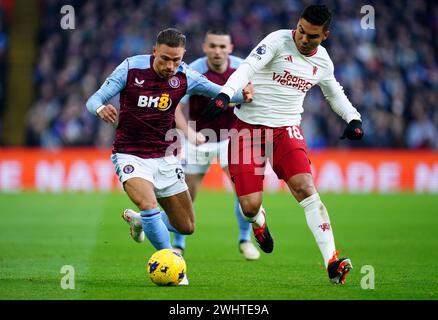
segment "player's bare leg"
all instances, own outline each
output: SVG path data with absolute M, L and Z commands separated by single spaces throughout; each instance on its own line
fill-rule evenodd
M 175 195 L 158 199 L 159 203 L 166 213 L 171 224 L 179 233 L 189 235 L 193 233 L 195 229 L 195 221 L 194 212 L 190 195 L 188 191 L 184 191 Z
M 137 206 L 140 211 L 141 224 L 145 234 L 157 250 L 165 248 L 171 248 L 169 231 L 191 233 L 194 231 L 194 215 L 188 190 L 170 197 L 161 198 L 157 201 L 152 183 L 140 178 L 133 178 L 126 181 L 124 185 L 125 190 L 132 201 Z M 170 211 L 170 218 L 166 212 L 161 212 L 157 202 L 159 202 L 164 209 Z M 188 286 L 189 282 L 186 275 L 183 280 L 178 284 Z M 175 213 L 177 207 L 180 206 L 181 217 Z M 133 216 L 138 215 L 135 211 L 130 210 Z
M 239 250 L 242 254 L 246 260 L 258 260 L 260 256 L 260 253 L 251 241 L 250 237 L 250 233 L 252 224 L 248 222 L 241 209 L 240 204 L 238 199 L 236 199 L 235 210 L 235 214 L 238 221 L 239 233 Z M 232 181 L 228 167 L 224 167 L 223 170 L 226 175 Z M 234 189 L 234 185 L 232 182 L 233 187 Z
M 267 225 L 266 220 L 265 212 L 262 206 L 262 191 L 240 196 L 238 197 L 239 201 L 242 211 L 248 222 L 252 223 L 252 228 L 256 239 L 260 247 L 264 252 L 269 253 L 273 251 L 273 239 L 270 233 Z
M 166 213 L 170 223 L 180 234 L 184 234 L 188 235 L 193 233 L 195 229 L 195 223 L 194 212 L 191 198 L 189 193 L 187 190 L 169 197 L 159 198 L 158 201 Z M 179 284 L 182 285 L 188 285 L 189 283 L 186 274 L 184 278 Z
M 125 181 L 124 186 L 125 191 L 130 199 L 137 207 L 140 211 L 140 219 L 143 230 L 146 236 L 152 244 L 157 250 L 167 248 L 171 248 L 170 239 L 168 229 L 162 219 L 162 217 L 154 191 L 154 187 L 152 183 L 142 178 L 132 178 Z
M 158 205 L 158 203 L 155 196 L 153 184 L 145 179 L 139 178 L 131 178 L 124 183 L 124 189 L 128 196 L 131 200 L 137 207 L 141 211 L 155 209 Z
M 186 174 L 185 178 L 192 201 L 194 202 L 203 179 L 206 174 Z M 259 258 L 260 254 L 256 247 L 245 237 L 245 239 L 239 242 L 239 250 L 247 260 L 256 260 Z M 180 252 L 182 254 L 184 253 L 185 245 L 185 235 L 176 233 L 174 235 L 173 248 Z M 241 217 L 240 207 L 235 209 L 238 210 L 239 218 L 243 220 L 243 223 L 241 223 L 238 219 L 239 227 L 239 231 L 242 224 L 249 224 Z M 224 168 L 224 172 L 230 177 L 229 173 L 228 168 Z M 239 237 L 242 232 L 239 232 Z
M 193 203 L 195 201 L 198 191 L 203 179 L 204 175 L 205 174 L 185 174 L 185 180 Z
M 185 174 L 185 179 L 192 202 L 194 202 L 195 199 L 200 186 L 201 185 L 204 174 Z M 174 233 L 173 236 L 174 236 L 173 245 L 172 243 L 173 248 L 183 255 L 184 253 L 186 236 L 182 234 Z
M 262 203 L 263 193 L 261 192 L 256 192 L 241 196 L 238 197 L 239 201 L 243 214 L 248 218 L 252 218 L 256 217 L 259 213 Z
M 339 283 L 343 284 L 346 276 L 352 267 L 350 260 L 345 258 L 338 259 L 338 253 L 335 248 L 334 237 L 327 210 L 320 198 L 314 185 L 312 174 L 306 173 L 301 173 L 291 177 L 288 181 L 287 184 L 291 192 L 304 210 L 308 226 L 315 238 L 323 257 L 325 266 L 329 274 L 330 280 L 334 283 Z

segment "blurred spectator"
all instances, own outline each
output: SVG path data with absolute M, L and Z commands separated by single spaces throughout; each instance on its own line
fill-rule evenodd
M 417 149 L 432 148 L 437 147 L 438 137 L 438 130 L 429 116 L 426 112 L 424 105 L 419 99 L 415 99 L 412 106 L 413 121 L 409 125 L 407 129 L 407 144 L 409 148 Z
M 68 1 L 76 10 L 76 30 L 62 30 L 59 25 L 60 7 L 67 2 L 59 0 L 42 0 L 42 22 L 39 40 L 39 56 L 34 75 L 37 97 L 28 114 L 28 144 L 49 147 L 88 145 L 106 147 L 111 145 L 114 129 L 83 113 L 85 100 L 101 85 L 110 72 L 127 56 L 150 53 L 158 30 L 172 26 L 179 28 L 187 34 L 187 51 L 184 61 L 189 62 L 202 55 L 201 45 L 206 30 L 217 25 L 228 28 L 232 34 L 236 54 L 245 58 L 259 40 L 272 31 L 283 28 L 295 28 L 294 24 L 302 10 L 309 2 L 305 0 L 283 0 L 273 1 L 251 0 L 223 0 L 219 1 L 197 0 L 144 0 Z M 354 106 L 362 113 L 366 136 L 363 141 L 353 143 L 338 140 L 345 125 L 341 119 L 329 111 L 329 106 L 318 89 L 311 90 L 304 103 L 305 112 L 302 125 L 310 148 L 345 147 L 402 148 L 438 148 L 437 138 L 438 112 L 438 44 L 435 36 L 438 32 L 438 6 L 433 0 L 371 1 L 360 3 L 344 0 L 326 0 L 333 13 L 331 35 L 324 44 L 336 65 L 335 73 Z M 362 5 L 372 5 L 375 10 L 375 29 L 361 29 Z

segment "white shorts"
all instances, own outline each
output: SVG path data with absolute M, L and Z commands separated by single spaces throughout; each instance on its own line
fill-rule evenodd
M 159 198 L 168 197 L 186 191 L 188 188 L 185 179 L 184 172 L 178 159 L 174 156 L 170 156 L 159 158 L 144 159 L 133 155 L 117 153 L 111 156 L 111 160 L 115 166 L 116 174 L 118 175 L 119 179 L 122 184 L 129 179 L 136 177 L 145 179 L 153 184 L 156 197 Z
M 207 172 L 212 162 L 217 158 L 221 167 L 223 168 L 228 166 L 228 138 L 217 143 L 215 142 L 205 143 L 197 146 L 190 143 L 186 138 L 185 142 L 183 156 L 183 165 L 184 171 L 188 174 L 203 174 Z

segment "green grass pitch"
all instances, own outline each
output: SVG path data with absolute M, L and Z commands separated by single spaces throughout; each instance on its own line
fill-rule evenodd
M 398 194 L 378 195 L 343 195 L 323 194 L 322 198 L 329 212 L 337 246 L 341 253 L 351 258 L 354 267 L 344 286 L 335 286 L 329 283 L 318 248 L 307 226 L 303 211 L 288 193 L 264 194 L 264 203 L 270 228 L 275 240 L 275 248 L 272 254 L 262 254 L 260 261 L 246 262 L 238 252 L 236 220 L 233 211 L 233 195 L 229 193 L 203 192 L 199 194 L 196 204 L 196 232 L 187 239 L 186 259 L 190 285 L 177 287 L 157 287 L 147 278 L 145 264 L 154 250 L 148 242 L 137 244 L 130 239 L 127 224 L 120 218 L 124 207 L 133 207 L 124 193 L 58 194 L 25 193 L 17 194 L 0 194 L 0 299 L 112 299 L 189 300 L 196 299 L 241 300 L 350 299 L 438 299 L 438 197 L 433 195 Z M 65 290 L 61 288 L 61 268 L 64 264 L 73 266 L 75 273 L 75 289 Z M 370 265 L 374 271 L 374 289 L 364 289 L 361 284 L 370 284 Z

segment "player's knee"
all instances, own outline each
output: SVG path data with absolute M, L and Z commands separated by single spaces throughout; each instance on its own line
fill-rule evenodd
M 242 210 L 243 214 L 248 217 L 252 217 L 256 216 L 260 209 L 261 205 L 261 201 L 260 201 L 257 199 L 251 199 L 249 200 L 244 200 L 240 203 Z
M 189 222 L 191 223 L 187 223 L 180 227 L 178 231 L 182 234 L 186 235 L 190 235 L 194 233 L 195 229 L 195 223 L 193 222 Z
M 298 184 L 294 187 L 294 191 L 297 196 L 297 198 L 301 200 L 306 198 L 316 193 L 316 190 L 314 185 L 313 182 L 309 182 L 303 181 L 303 182 Z
M 137 207 L 141 210 L 139 211 L 145 211 L 154 209 L 158 207 L 158 203 L 155 201 L 154 201 L 143 200 L 138 203 L 136 203 Z

